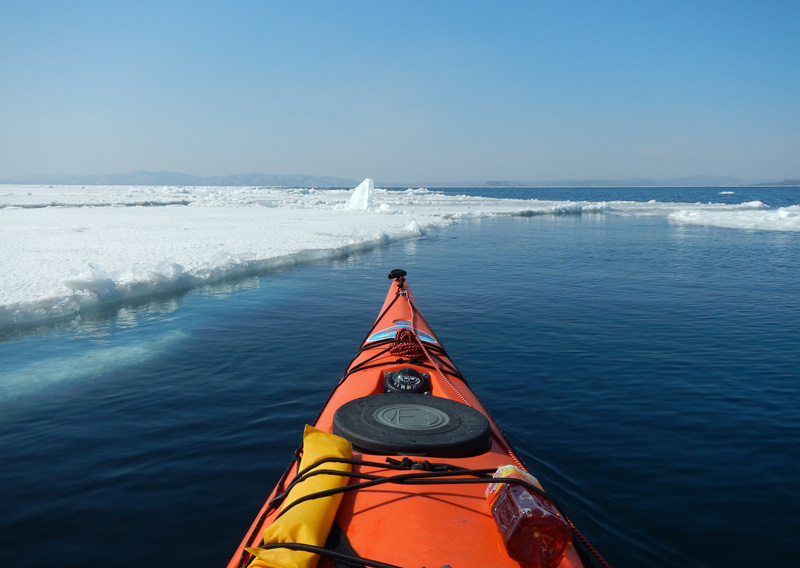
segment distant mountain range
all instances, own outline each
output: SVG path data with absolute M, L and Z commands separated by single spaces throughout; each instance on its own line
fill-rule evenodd
M 771 182 L 748 184 L 753 187 L 770 187 L 779 186 L 800 187 L 800 179 L 794 180 L 786 179 L 782 181 L 770 183 Z
M 362 181 L 326 176 L 261 174 L 263 173 L 249 173 L 224 176 L 201 176 L 169 171 L 154 172 L 138 170 L 124 173 L 101 175 L 82 175 L 38 174 L 16 177 L 0 181 L 0 183 L 40 185 L 56 184 L 61 185 L 158 185 L 181 186 L 259 186 L 282 187 L 353 187 Z
M 224 176 L 201 176 L 169 171 L 154 172 L 138 170 L 124 173 L 102 175 L 40 174 L 21 176 L 0 180 L 3 184 L 48 185 L 157 185 L 180 186 L 259 186 L 282 187 L 353 188 L 362 180 L 340 178 L 329 176 L 291 175 L 249 173 Z M 658 179 L 636 178 L 614 179 L 578 179 L 543 181 L 542 180 L 461 182 L 457 183 L 407 183 L 378 181 L 384 187 L 476 187 L 499 188 L 528 187 L 724 187 L 759 186 L 800 186 L 800 180 L 784 180 L 779 182 L 764 180 L 746 180 L 729 176 L 692 176 L 680 178 Z
M 566 187 L 728 187 L 751 186 L 800 186 L 800 180 L 785 180 L 781 182 L 763 181 L 756 182 L 730 176 L 688 176 L 690 177 L 659 179 L 636 178 L 614 179 L 581 179 L 542 181 L 527 181 L 523 182 L 507 181 L 489 181 L 482 185 L 486 187 Z

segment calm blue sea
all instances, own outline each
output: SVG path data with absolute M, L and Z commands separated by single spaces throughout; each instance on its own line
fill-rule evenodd
M 303 424 L 313 419 L 376 316 L 387 289 L 389 269 L 404 268 L 424 315 L 529 466 L 612 567 L 743 567 L 798 564 L 800 502 L 800 234 L 672 225 L 662 218 L 587 215 L 470 219 L 416 240 L 393 244 L 365 255 L 98 311 L 69 322 L 4 335 L 0 342 L 0 566 L 224 567 L 299 442 Z M 800 189 L 736 188 L 736 195 L 719 195 L 719 188 L 573 189 L 447 190 L 517 198 L 713 202 L 761 201 L 774 206 L 800 204 Z

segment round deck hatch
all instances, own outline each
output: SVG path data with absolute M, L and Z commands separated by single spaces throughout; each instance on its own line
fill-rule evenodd
M 413 455 L 439 457 L 465 457 L 481 454 L 489 448 L 491 441 L 491 433 L 489 423 L 485 416 L 473 408 L 452 400 L 415 394 L 397 393 L 386 393 L 359 398 L 344 404 L 335 412 L 333 420 L 333 433 L 349 440 L 357 450 L 367 453 L 387 455 Z

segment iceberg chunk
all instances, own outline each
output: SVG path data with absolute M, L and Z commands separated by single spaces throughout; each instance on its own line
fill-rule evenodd
M 347 202 L 346 209 L 355 210 L 368 210 L 373 207 L 374 197 L 374 180 L 367 178 L 354 189 Z

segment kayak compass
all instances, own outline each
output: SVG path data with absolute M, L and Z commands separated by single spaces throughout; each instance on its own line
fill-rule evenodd
M 427 373 L 422 373 L 410 367 L 405 367 L 395 371 L 386 371 L 384 382 L 385 392 L 416 393 L 423 393 L 428 394 L 430 391 L 430 375 Z

